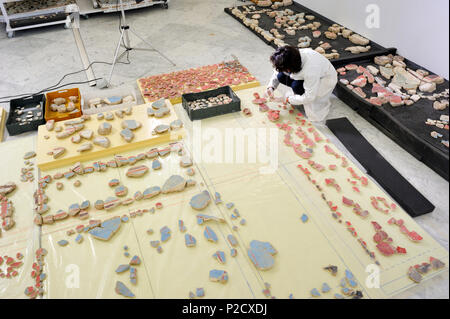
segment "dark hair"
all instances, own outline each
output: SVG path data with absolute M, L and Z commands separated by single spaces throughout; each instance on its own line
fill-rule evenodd
M 297 73 L 301 71 L 302 61 L 299 49 L 293 46 L 285 46 L 279 48 L 271 55 L 270 59 L 275 69 L 279 72 L 286 72 L 288 71 L 292 73 Z

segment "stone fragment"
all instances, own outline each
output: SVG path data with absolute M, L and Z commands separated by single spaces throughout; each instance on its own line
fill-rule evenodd
M 211 198 L 209 192 L 205 190 L 205 191 L 192 197 L 190 201 L 190 205 L 193 209 L 198 210 L 202 210 L 206 208 L 209 204 L 211 202 Z
M 189 156 L 183 156 L 180 160 L 180 166 L 183 167 L 189 167 L 193 165 L 192 160 Z
M 61 240 L 57 242 L 58 244 L 59 245 L 63 247 L 67 245 L 68 245 L 69 242 L 66 240 Z
M 60 157 L 61 155 L 65 153 L 66 149 L 63 147 L 57 147 L 53 149 L 51 153 L 52 153 L 53 158 L 56 159 Z
M 153 170 L 157 170 L 161 169 L 162 165 L 160 161 L 158 159 L 154 159 L 152 162 L 152 168 Z
M 164 124 L 160 124 L 156 126 L 153 131 L 156 134 L 162 134 L 167 132 L 168 130 L 169 132 L 170 126 L 165 124 Z
M 105 120 L 110 121 L 114 119 L 114 115 L 110 112 L 106 112 L 104 116 Z
M 125 297 L 132 298 L 136 297 L 135 296 L 128 287 L 124 286 L 126 285 L 119 281 L 117 281 L 116 284 L 115 290 L 117 294 L 121 295 Z
M 193 238 L 193 236 L 189 234 L 185 234 L 185 245 L 188 247 L 195 247 L 196 245 L 196 240 L 194 236 Z
M 129 264 L 123 264 L 121 265 L 120 265 L 116 268 L 115 272 L 118 273 L 122 273 L 129 270 L 130 266 Z
M 25 153 L 26 154 L 22 157 L 25 159 L 30 159 L 36 156 L 36 153 L 33 151 L 32 151 Z
M 270 244 L 271 243 L 254 240 L 250 243 L 250 247 L 248 250 L 248 256 L 258 270 L 267 270 L 271 269 L 274 265 L 274 260 L 273 256 L 277 253 L 276 249 Z
M 196 291 L 196 297 L 199 297 L 200 298 L 205 296 L 204 288 L 197 288 Z
M 150 245 L 154 248 L 156 248 L 160 246 L 160 241 L 158 240 L 154 241 L 150 241 Z
M 108 137 L 104 136 L 100 136 L 95 138 L 94 137 L 93 143 L 96 145 L 100 146 L 104 148 L 108 148 L 110 145 L 110 141 Z
M 421 282 L 423 277 L 422 276 L 414 267 L 410 267 L 408 270 L 407 274 L 410 279 L 416 283 L 420 283 Z
M 162 194 L 166 194 L 174 192 L 179 192 L 184 190 L 186 186 L 186 181 L 182 176 L 178 175 L 172 175 L 164 184 L 162 188 Z
M 207 240 L 216 243 L 218 240 L 218 238 L 214 231 L 208 226 L 206 226 L 204 231 L 204 235 Z
M 126 175 L 128 177 L 140 177 L 144 175 L 148 172 L 149 168 L 145 165 L 138 165 L 140 166 L 135 166 L 131 167 L 127 170 Z
M 157 101 L 156 101 L 151 104 L 151 107 L 156 110 L 158 110 L 162 108 L 167 107 L 167 105 L 165 99 L 161 99 Z
M 104 122 L 100 124 L 98 129 L 97 131 L 99 135 L 104 135 L 102 136 L 109 135 L 111 133 L 112 129 L 112 125 L 110 123 Z
M 113 209 L 121 204 L 121 202 L 118 198 L 114 197 L 108 197 L 104 202 L 104 209 L 108 211 Z
M 226 220 L 220 217 L 213 216 L 201 214 L 199 214 L 195 217 L 197 217 L 197 224 L 200 225 L 204 224 L 204 223 L 209 221 L 213 221 L 221 223 L 224 223 L 225 221 Z
M 138 257 L 140 256 L 135 255 L 135 257 L 134 255 L 129 263 L 131 265 L 140 265 L 141 261 L 142 260 Z
M 71 205 L 70 204 L 68 212 L 70 216 L 76 216 L 80 211 L 80 205 L 77 203 L 75 203 Z
M 133 140 L 134 136 L 133 132 L 129 129 L 127 128 L 120 131 L 120 133 L 121 137 L 127 142 L 131 142 Z
M 154 187 L 147 188 L 143 193 L 143 198 L 146 199 L 150 199 L 155 197 L 161 193 L 161 188 L 158 186 L 152 186 Z
M 109 181 L 108 184 L 110 187 L 115 187 L 119 185 L 120 183 L 121 182 L 117 179 L 113 179 Z
M 89 231 L 89 232 L 94 238 L 102 240 L 109 240 L 120 227 L 121 223 L 121 221 L 120 217 L 115 217 L 113 218 L 105 221 L 101 223 L 100 227 L 96 227 L 90 230 Z
M 170 124 L 170 129 L 173 130 L 177 130 L 183 127 L 183 122 L 180 120 L 179 119 L 172 121 Z
M 236 237 L 231 234 L 230 233 L 227 237 L 228 242 L 229 242 L 232 247 L 236 247 L 238 244 Z
M 83 236 L 80 234 L 78 234 L 75 239 L 75 242 L 79 244 L 83 241 Z
M 86 151 L 91 150 L 93 146 L 92 145 L 91 143 L 87 143 L 83 144 L 79 149 L 78 147 L 77 152 L 82 152 Z
M 226 263 L 226 259 L 225 255 L 223 251 L 217 251 L 212 255 L 220 264 L 224 264 Z
M 227 283 L 229 277 L 227 272 L 223 270 L 214 270 L 216 269 L 209 271 L 209 277 L 210 281 L 215 282 L 219 282 L 223 284 Z
M 130 282 L 135 285 L 137 282 L 137 269 L 134 267 L 130 267 Z
M 86 200 L 82 202 L 80 206 L 80 210 L 87 210 L 90 206 L 90 201 L 88 200 Z
M 165 242 L 169 240 L 171 236 L 171 230 L 166 226 L 165 226 L 160 230 L 161 236 L 161 242 Z
M 13 182 L 8 182 L 8 183 L 1 185 L 0 186 L 0 195 L 5 196 L 12 192 L 16 189 L 16 184 Z
M 121 185 L 116 188 L 115 189 L 115 195 L 119 197 L 123 197 L 127 195 L 128 191 L 128 188 L 125 186 L 123 185 Z
M 138 191 L 133 195 L 133 197 L 135 201 L 139 201 L 139 200 L 143 199 L 143 195 L 142 192 Z
M 49 130 L 49 132 L 53 130 L 54 128 L 55 121 L 53 120 L 48 120 L 45 125 L 47 130 L 48 132 Z
M 317 288 L 315 288 L 310 291 L 312 292 L 310 292 L 313 297 L 320 297 L 321 295 L 319 291 L 318 292 Z
M 141 127 L 142 125 L 141 123 L 135 120 L 124 120 L 123 122 L 122 120 L 121 127 L 124 129 L 135 130 Z
M 305 223 L 307 222 L 309 218 L 308 217 L 306 214 L 303 214 L 301 217 L 302 222 Z
M 436 270 L 440 269 L 444 267 L 445 267 L 445 263 L 436 258 L 432 257 L 430 257 L 430 264 L 431 264 L 433 269 Z

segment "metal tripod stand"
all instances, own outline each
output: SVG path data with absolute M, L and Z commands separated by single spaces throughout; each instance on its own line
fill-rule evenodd
M 134 50 L 149 51 L 155 51 L 160 55 L 166 60 L 174 66 L 176 64 L 172 61 L 161 52 L 155 48 L 148 42 L 132 30 L 130 26 L 126 24 L 126 19 L 122 0 L 119 0 L 120 4 L 121 16 L 120 37 L 117 45 L 115 50 L 113 62 L 111 68 L 108 79 L 105 86 L 110 86 L 111 80 L 115 65 L 124 55 L 128 53 L 128 51 Z M 137 48 L 131 47 L 130 43 L 129 32 L 133 33 L 133 34 L 150 48 Z M 126 50 L 119 55 L 119 50 L 122 45 Z

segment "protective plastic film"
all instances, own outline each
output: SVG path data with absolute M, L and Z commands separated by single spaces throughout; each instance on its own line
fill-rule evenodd
M 0 152 L 2 155 L 2 161 L 3 167 L 0 171 L 0 184 L 3 185 L 9 182 L 15 183 L 16 189 L 5 196 L 10 202 L 13 208 L 11 217 L 14 221 L 14 226 L 7 231 L 2 228 L 0 236 L 0 274 L 2 274 L 0 280 L 0 298 L 26 298 L 24 292 L 27 287 L 33 285 L 34 281 L 30 275 L 35 250 L 39 247 L 39 228 L 34 226 L 32 217 L 33 215 L 33 200 L 32 196 L 38 177 L 37 169 L 33 164 L 25 165 L 23 156 L 26 152 L 35 150 L 35 137 L 30 136 L 16 140 L 0 143 Z M 32 171 L 34 177 L 34 181 L 21 182 L 21 169 L 27 167 L 34 167 Z M 18 263 L 23 263 L 18 266 L 11 268 L 8 276 L 8 268 Z M 34 164 L 35 157 L 28 160 Z M 8 257 L 14 259 L 8 263 Z

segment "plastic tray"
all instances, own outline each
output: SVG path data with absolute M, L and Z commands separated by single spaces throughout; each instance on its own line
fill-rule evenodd
M 65 120 L 79 117 L 82 115 L 81 108 L 81 96 L 79 88 L 71 88 L 63 90 L 50 92 L 46 93 L 45 114 L 45 121 L 52 120 L 52 118 L 56 122 Z M 61 97 L 67 100 L 71 96 L 78 96 L 78 100 L 75 104 L 75 106 L 78 111 L 76 112 L 66 112 L 64 113 L 54 112 L 49 108 L 55 98 Z
M 197 93 L 182 94 L 182 106 L 186 111 L 191 121 L 196 120 L 212 117 L 229 113 L 241 111 L 241 102 L 230 86 L 225 86 L 216 89 Z M 214 106 L 203 109 L 193 110 L 189 108 L 188 103 L 200 99 L 205 99 L 210 97 L 214 97 L 221 94 L 225 94 L 233 99 L 232 103 L 227 104 Z
M 135 90 L 130 86 L 124 86 L 122 87 L 115 88 L 104 90 L 98 90 L 86 92 L 83 92 L 82 107 L 82 113 L 89 115 L 125 108 L 129 106 L 137 105 L 137 98 Z M 99 98 L 103 99 L 105 98 L 115 96 L 119 96 L 124 97 L 130 95 L 134 97 L 134 101 L 129 103 L 124 103 L 113 105 L 106 105 L 102 107 L 96 108 L 90 108 L 88 103 L 90 99 Z
M 45 113 L 44 106 L 46 102 L 46 97 L 42 94 L 30 97 L 24 98 L 14 99 L 10 101 L 10 110 L 8 118 L 6 125 L 9 135 L 14 136 L 25 132 L 32 131 L 37 131 L 39 125 L 46 124 L 44 119 Z M 25 117 L 28 111 L 32 111 L 35 116 L 38 112 L 41 112 L 37 119 L 25 124 L 21 124 L 16 120 L 19 118 Z M 24 110 L 23 114 L 19 115 L 15 112 L 15 110 L 24 106 Z M 35 107 L 40 104 L 40 108 Z

